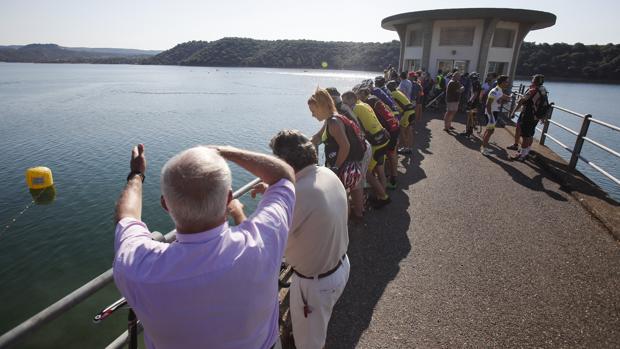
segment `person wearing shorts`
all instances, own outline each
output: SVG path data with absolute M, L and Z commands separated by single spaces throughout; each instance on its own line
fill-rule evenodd
M 539 121 L 536 117 L 537 107 L 541 98 L 545 96 L 547 92 L 544 86 L 544 76 L 540 74 L 537 74 L 532 77 L 532 84 L 517 104 L 514 109 L 510 111 L 510 116 L 514 115 L 514 111 L 519 109 L 522 105 L 524 110 L 520 113 L 517 126 L 520 131 L 518 136 L 522 137 L 521 149 L 510 159 L 523 161 L 529 153 L 537 125 Z M 517 150 L 518 137 L 515 137 L 515 144 L 508 149 Z
M 481 153 L 484 155 L 491 155 L 487 148 L 490 138 L 494 131 L 497 120 L 500 114 L 501 105 L 510 99 L 510 97 L 504 94 L 503 90 L 509 87 L 509 77 L 505 75 L 501 75 L 497 81 L 497 86 L 489 92 L 486 105 L 486 114 L 488 121 L 485 132 L 483 136 L 483 141 L 481 149 Z
M 452 128 L 451 123 L 455 115 L 458 110 L 459 106 L 460 97 L 464 89 L 460 82 L 460 74 L 458 71 L 453 74 L 451 79 L 447 86 L 446 95 L 446 103 L 447 107 L 446 112 L 444 116 L 444 131 L 450 131 Z

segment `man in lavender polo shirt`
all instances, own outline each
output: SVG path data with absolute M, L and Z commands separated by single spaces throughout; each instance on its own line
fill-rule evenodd
M 290 166 L 275 157 L 228 147 L 195 147 L 180 153 L 168 161 L 162 170 L 161 185 L 162 192 L 161 203 L 174 221 L 177 232 L 177 241 L 170 244 L 150 240 L 150 231 L 141 220 L 142 188 L 146 166 L 144 146 L 140 144 L 133 149 L 128 182 L 117 203 L 115 244 L 114 277 L 117 287 L 134 310 L 145 329 L 145 342 L 148 348 L 272 348 L 279 344 L 278 320 L 277 277 L 291 222 L 295 199 L 293 170 Z M 257 176 L 270 185 L 253 215 L 236 227 L 228 227 L 226 208 L 232 199 L 230 170 L 225 160 L 230 160 Z

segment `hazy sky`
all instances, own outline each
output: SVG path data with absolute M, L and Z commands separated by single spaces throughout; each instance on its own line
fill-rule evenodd
M 306 39 L 332 41 L 364 41 L 383 42 L 398 39 L 396 33 L 382 29 L 380 23 L 383 18 L 405 12 L 443 8 L 482 7 L 516 7 L 551 12 L 557 16 L 556 25 L 550 28 L 530 32 L 525 41 L 597 44 L 620 43 L 620 25 L 617 17 L 620 13 L 620 0 L 592 0 L 588 1 L 524 0 L 502 3 L 498 1 L 472 1 L 360 0 L 356 1 L 320 0 L 301 1 L 289 0 L 237 0 L 233 1 L 191 0 L 162 1 L 158 0 L 0 0 L 0 45 L 39 43 L 56 43 L 62 46 L 106 47 L 152 49 L 168 49 L 178 43 L 193 40 L 214 40 L 229 36 L 263 39 Z

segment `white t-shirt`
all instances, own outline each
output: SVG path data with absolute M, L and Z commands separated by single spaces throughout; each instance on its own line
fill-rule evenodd
M 502 98 L 504 94 L 502 90 L 499 86 L 497 86 L 491 90 L 488 95 L 487 104 L 487 105 L 491 104 L 491 112 L 498 112 L 501 110 L 501 106 L 503 103 Z
M 298 272 L 307 276 L 315 276 L 326 272 L 335 267 L 342 256 L 346 253 L 349 241 L 348 232 L 348 217 L 347 194 L 339 178 L 328 168 L 310 165 L 296 173 L 295 189 L 299 199 L 295 204 L 292 223 L 285 252 L 286 261 Z

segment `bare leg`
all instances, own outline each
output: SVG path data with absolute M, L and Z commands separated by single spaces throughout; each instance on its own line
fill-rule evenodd
M 350 190 L 351 196 L 351 203 L 353 214 L 355 217 L 359 218 L 363 217 L 364 210 L 363 199 L 363 184 L 355 188 Z
M 494 131 L 493 129 L 486 129 L 483 138 L 483 140 L 482 147 L 487 149 L 490 138 Z
M 387 195 L 384 188 L 379 180 L 374 174 L 373 171 L 368 171 L 366 178 L 367 181 L 370 185 L 375 195 L 378 199 L 384 199 Z
M 396 178 L 398 173 L 397 174 L 398 158 L 396 152 L 397 151 L 389 151 L 387 156 L 388 158 L 389 171 L 390 175 L 394 178 Z
M 451 123 L 456 112 L 446 112 L 444 116 L 444 129 L 448 130 L 451 126 Z
M 374 170 L 375 174 L 376 173 L 380 183 L 383 188 L 385 188 L 387 184 L 387 180 L 386 178 L 384 165 L 377 165 Z
M 399 131 L 398 144 L 397 149 L 400 147 L 408 147 L 408 142 L 409 144 L 408 137 L 407 128 L 400 126 Z
M 422 104 L 420 103 L 419 102 L 416 106 L 416 116 L 415 118 L 416 122 L 420 122 L 422 118 L 423 108 Z

